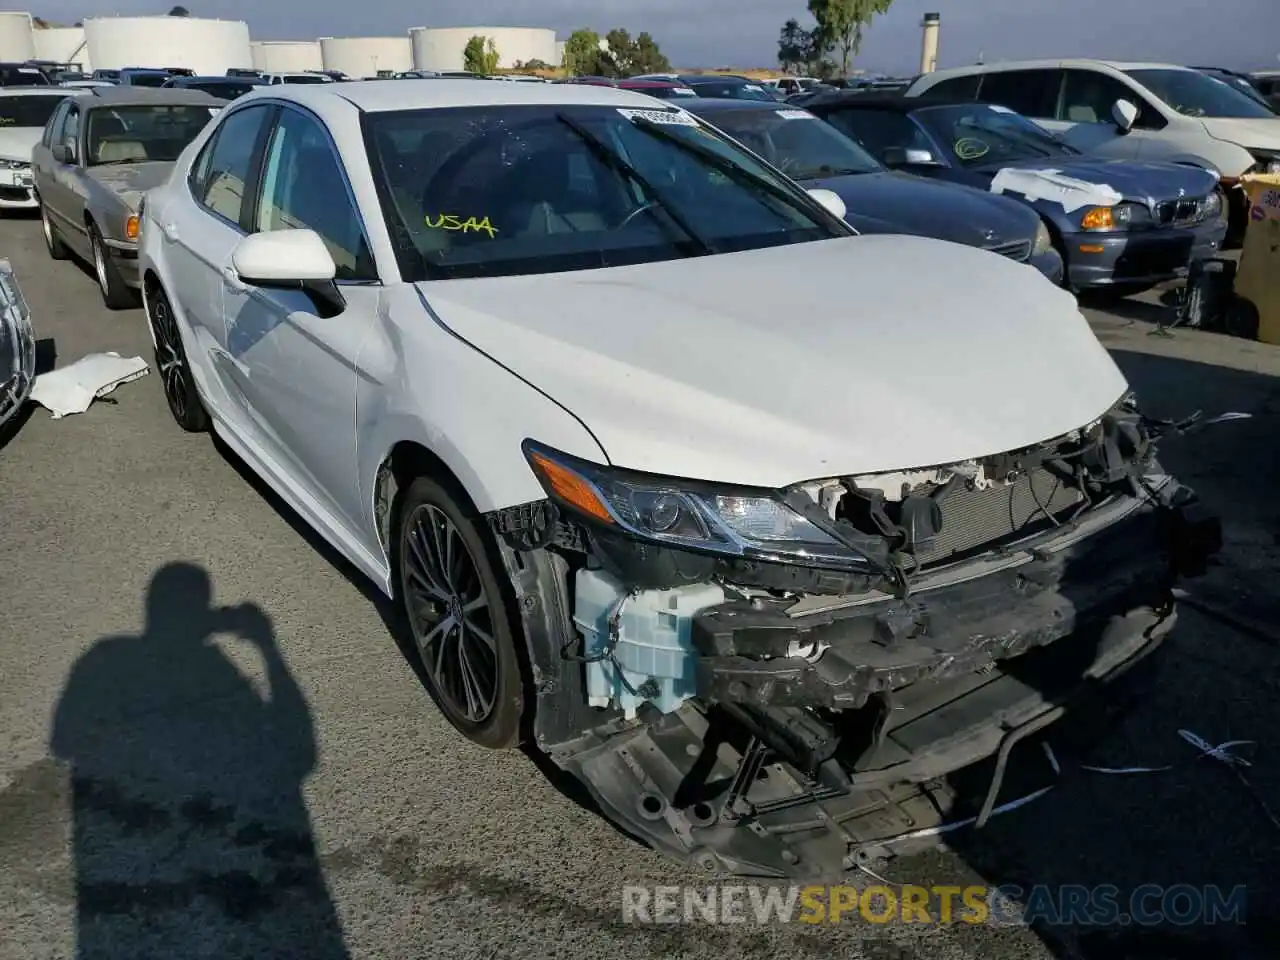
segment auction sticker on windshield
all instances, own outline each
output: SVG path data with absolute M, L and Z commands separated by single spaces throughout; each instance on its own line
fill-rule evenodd
M 784 119 L 802 120 L 809 119 L 817 119 L 814 115 L 803 110 L 785 109 L 775 111 L 776 115 Z
M 640 119 L 657 124 L 676 125 L 696 127 L 698 122 L 690 115 L 682 112 L 674 111 L 646 109 L 618 108 L 618 113 L 630 121 Z

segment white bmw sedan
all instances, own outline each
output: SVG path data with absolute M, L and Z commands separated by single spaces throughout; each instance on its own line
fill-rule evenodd
M 817 875 L 893 849 L 892 825 L 919 828 L 957 801 L 938 792 L 939 777 L 998 752 L 1147 658 L 1175 622 L 1171 586 L 1217 548 L 1217 522 L 1154 458 L 1158 429 L 1138 412 L 1121 375 L 1067 294 L 1012 260 L 968 247 L 916 237 L 855 235 L 828 194 L 811 195 L 736 143 L 674 105 L 607 87 L 432 79 L 262 88 L 228 105 L 182 155 L 169 182 L 145 197 L 139 261 L 161 383 L 176 423 L 190 431 L 212 428 L 320 534 L 395 601 L 422 680 L 446 717 L 472 741 L 495 748 L 530 739 L 589 788 L 605 815 L 662 851 L 716 868 L 746 873 Z

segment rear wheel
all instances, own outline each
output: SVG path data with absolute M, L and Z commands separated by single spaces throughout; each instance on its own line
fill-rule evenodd
M 41 202 L 40 209 L 42 224 L 42 230 L 49 255 L 54 260 L 68 260 L 69 251 L 53 225 L 46 207 Z
M 157 284 L 147 298 L 150 322 L 155 338 L 155 360 L 167 404 L 174 419 L 182 429 L 191 432 L 200 432 L 208 427 L 208 415 L 197 393 L 178 326 L 165 292 Z
M 95 226 L 89 225 L 89 235 L 93 265 L 104 303 L 108 309 L 119 310 L 136 307 L 138 299 L 136 292 L 126 284 L 121 276 L 118 268 L 107 252 L 102 236 Z
M 452 725 L 471 741 L 488 748 L 506 748 L 518 744 L 524 705 L 522 673 L 508 616 L 501 571 L 495 571 L 484 527 L 471 509 L 463 508 L 452 493 L 432 478 L 417 478 L 406 490 L 399 514 L 397 553 L 399 602 L 421 666 L 421 675 L 430 694 Z

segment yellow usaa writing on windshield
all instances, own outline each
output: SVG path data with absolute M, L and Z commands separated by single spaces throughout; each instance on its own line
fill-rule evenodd
M 467 233 L 472 232 L 483 232 L 493 239 L 499 231 L 492 225 L 488 216 L 481 218 L 473 216 L 463 217 L 458 214 L 440 214 L 434 215 L 427 213 L 424 218 L 424 223 L 428 228 Z

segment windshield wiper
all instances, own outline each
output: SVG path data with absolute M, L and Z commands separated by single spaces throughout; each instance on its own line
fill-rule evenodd
M 760 177 L 737 165 L 707 147 L 671 133 L 661 125 L 640 116 L 630 119 L 633 125 L 687 153 L 694 155 L 740 185 L 759 196 L 763 195 L 782 202 L 793 210 L 802 209 L 793 195 L 785 188 Z
M 650 202 L 663 211 L 667 216 L 699 249 L 702 255 L 718 253 L 717 249 L 691 226 L 686 218 L 671 205 L 644 175 L 639 172 L 633 165 L 578 121 L 561 112 L 556 119 L 574 132 L 602 163 L 634 182 L 650 198 Z M 640 211 L 638 207 L 631 215 Z

